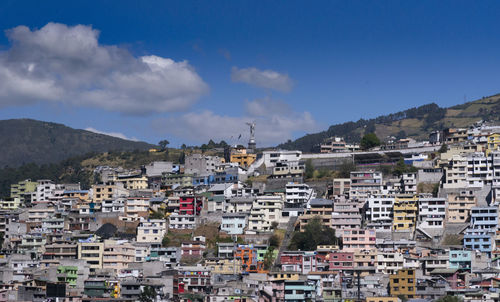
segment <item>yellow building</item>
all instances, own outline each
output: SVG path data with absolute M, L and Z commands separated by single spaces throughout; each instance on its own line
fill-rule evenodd
M 102 203 L 103 200 L 115 199 L 115 198 L 124 196 L 128 196 L 128 191 L 123 187 L 121 183 L 117 184 L 112 182 L 108 183 L 105 183 L 92 185 L 92 194 L 93 194 L 92 198 L 94 202 L 98 203 Z
M 272 272 L 268 273 L 268 279 L 271 281 L 283 280 L 292 281 L 298 281 L 300 278 L 300 274 L 296 272 L 285 272 L 279 271 L 281 272 Z
M 490 153 L 490 152 L 498 150 L 498 149 L 500 146 L 500 135 L 499 133 L 496 133 L 489 135 L 487 139 L 486 153 L 487 157 Z
M 452 223 L 465 223 L 469 220 L 470 212 L 471 208 L 476 206 L 477 200 L 475 196 L 472 192 L 466 191 L 458 193 L 452 193 L 448 194 L 447 199 L 448 204 L 447 211 L 447 222 Z
M 3 210 L 14 210 L 19 208 L 21 204 L 21 202 L 20 198 L 16 197 L 17 198 L 13 198 L 6 200 L 0 200 L 0 209 Z
M 234 149 L 231 153 L 230 158 L 230 162 L 233 163 L 237 163 L 242 167 L 247 167 L 251 165 L 256 159 L 256 154 L 251 154 L 247 153 L 246 149 Z
M 94 242 L 88 242 L 82 243 L 81 241 L 78 245 L 78 259 L 86 260 L 89 265 L 91 270 L 100 269 L 104 268 L 103 267 L 104 243 Z
M 25 194 L 34 193 L 36 192 L 36 189 L 38 182 L 31 181 L 30 179 L 26 179 L 28 180 L 20 181 L 15 184 L 11 184 L 11 192 L 10 196 L 12 199 L 19 198 L 21 203 L 25 203 Z
M 394 297 L 399 297 L 397 296 L 403 295 L 410 299 L 416 297 L 416 284 L 415 269 L 401 269 L 396 272 L 396 274 L 390 275 L 389 285 L 390 287 L 390 295 Z
M 417 196 L 397 196 L 395 200 L 393 208 L 393 213 L 394 217 L 393 224 L 393 228 L 395 231 L 402 230 L 411 230 L 415 228 L 416 222 L 417 213 L 418 205 L 417 206 L 418 200 Z
M 234 274 L 241 274 L 242 270 L 240 269 L 242 268 L 240 259 L 227 259 L 216 258 L 212 259 L 206 259 L 205 262 L 205 266 L 211 270 L 212 274 L 227 274 L 229 275 Z
M 130 190 L 138 190 L 147 189 L 148 187 L 148 180 L 146 176 L 139 176 L 137 177 L 133 177 L 118 179 L 117 182 L 122 183 L 124 188 Z

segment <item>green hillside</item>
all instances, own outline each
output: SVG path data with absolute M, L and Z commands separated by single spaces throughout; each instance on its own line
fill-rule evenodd
M 111 151 L 120 151 L 147 150 L 154 146 L 148 143 L 131 141 L 83 130 L 73 129 L 64 125 L 28 119 L 12 119 L 0 121 L 0 160 L 0 167 L 17 167 L 29 163 L 44 164 L 53 163 L 57 163 L 69 158 L 90 153 L 101 153 Z
M 329 137 L 336 136 L 344 137 L 347 142 L 359 142 L 364 133 L 375 132 L 379 138 L 384 139 L 391 135 L 397 138 L 408 137 L 418 139 L 427 139 L 430 132 L 434 130 L 441 130 L 451 127 L 466 127 L 477 121 L 482 120 L 492 122 L 500 122 L 500 93 L 489 97 L 485 97 L 479 100 L 447 108 L 441 108 L 437 104 L 433 103 L 387 115 L 381 116 L 371 119 L 361 119 L 355 122 L 348 122 L 331 126 L 328 130 L 313 134 L 306 135 L 294 141 L 289 141 L 278 146 L 278 148 L 293 150 L 300 150 L 304 152 L 311 152 L 318 151 L 319 146 L 323 140 Z

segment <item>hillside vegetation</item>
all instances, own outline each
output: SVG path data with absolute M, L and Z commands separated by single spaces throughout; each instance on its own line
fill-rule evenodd
M 278 148 L 308 152 L 318 151 L 319 146 L 327 137 L 338 136 L 343 137 L 348 142 L 359 142 L 364 133 L 375 132 L 377 136 L 383 139 L 389 136 L 400 138 L 408 137 L 418 139 L 427 139 L 430 131 L 437 130 L 442 130 L 449 127 L 466 127 L 479 120 L 494 122 L 500 121 L 500 94 L 483 98 L 479 100 L 447 108 L 441 108 L 437 104 L 433 103 L 387 115 L 381 116 L 371 119 L 361 119 L 355 122 L 348 122 L 330 126 L 328 130 L 313 134 L 306 135 L 294 141 L 289 141 L 278 146 Z
M 73 129 L 64 125 L 28 119 L 12 119 L 0 121 L 0 160 L 0 167 L 17 167 L 28 163 L 43 164 L 58 163 L 63 160 L 82 155 L 92 153 L 101 153 L 111 151 L 120 151 L 147 150 L 155 146 L 147 143 L 131 141 L 83 130 Z

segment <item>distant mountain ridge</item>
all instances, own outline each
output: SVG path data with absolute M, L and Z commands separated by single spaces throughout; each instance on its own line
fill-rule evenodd
M 59 162 L 65 159 L 80 155 L 91 153 L 99 153 L 112 151 L 146 150 L 156 146 L 148 143 L 132 141 L 118 138 L 85 130 L 71 128 L 61 124 L 30 119 L 11 119 L 9 120 L 0 120 L 0 167 L 10 166 L 11 167 L 16 167 L 26 163 L 46 164 Z
M 427 139 L 429 132 L 436 130 L 440 130 L 451 127 L 466 127 L 477 121 L 482 120 L 492 122 L 500 122 L 500 93 L 492 96 L 487 97 L 474 101 L 446 108 L 441 108 L 437 104 L 433 103 L 387 115 L 381 116 L 371 119 L 361 119 L 355 122 L 347 122 L 330 126 L 327 130 L 318 133 L 308 134 L 293 141 L 288 141 L 277 146 L 278 148 L 292 150 L 300 150 L 304 152 L 314 152 L 319 150 L 319 145 L 327 138 L 334 136 L 344 137 L 347 142 L 359 142 L 364 133 L 375 132 L 382 141 L 389 136 L 400 138 L 408 137 L 418 139 Z

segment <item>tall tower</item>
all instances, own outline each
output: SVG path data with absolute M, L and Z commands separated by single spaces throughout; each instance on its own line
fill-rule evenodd
M 250 122 L 245 123 L 250 127 L 250 138 L 248 143 L 248 147 L 249 151 L 254 152 L 256 148 L 255 135 L 255 122 L 249 123 Z

